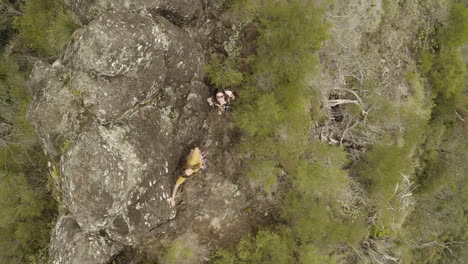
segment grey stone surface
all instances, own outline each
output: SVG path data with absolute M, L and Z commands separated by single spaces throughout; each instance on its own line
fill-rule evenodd
M 106 263 L 123 248 L 123 245 L 114 242 L 105 237 L 105 233 L 90 235 L 83 233 L 80 227 L 72 216 L 63 216 L 58 219 L 57 224 L 52 234 L 50 249 L 50 258 L 52 264 L 60 264 L 64 263 L 71 264 L 96 263 Z
M 61 172 L 66 203 L 77 220 L 86 230 L 95 231 L 109 227 L 112 238 L 123 243 L 134 244 L 142 234 L 164 222 L 175 217 L 175 209 L 169 206 L 172 185 L 171 176 L 179 166 L 179 160 L 184 154 L 184 146 L 196 144 L 196 138 L 193 133 L 200 129 L 202 115 L 193 116 L 193 112 L 199 112 L 199 107 L 203 106 L 202 97 L 196 94 L 196 88 L 204 85 L 196 84 L 176 87 L 168 87 L 159 94 L 159 104 L 157 108 L 151 105 L 146 106 L 129 116 L 123 124 L 107 126 L 96 126 L 80 135 L 62 157 Z M 180 98 L 175 97 L 176 89 L 178 94 L 186 95 Z M 165 95 L 168 90 L 171 94 Z
M 29 110 L 27 115 L 37 132 L 46 152 L 52 155 L 58 155 L 60 152 L 60 148 L 64 138 L 68 138 L 73 137 L 73 133 L 80 124 L 79 110 L 74 103 L 74 97 L 61 79 L 60 72 L 63 68 L 59 61 L 52 66 L 39 60 L 35 65 L 28 83 L 28 87 L 33 99 L 29 106 Z
M 52 65 L 42 62 L 36 62 L 28 87 L 33 97 L 28 114 L 42 141 L 47 154 L 61 157 L 60 168 L 61 188 L 63 192 L 63 201 L 68 210 L 68 216 L 61 216 L 52 237 L 51 256 L 52 263 L 105 263 L 123 247 L 138 244 L 146 233 L 175 217 L 176 211 L 169 204 L 174 173 L 180 166 L 181 157 L 186 155 L 187 147 L 199 144 L 207 111 L 205 99 L 208 95 L 207 88 L 201 81 L 203 74 L 203 56 L 199 45 L 192 41 L 188 34 L 164 18 L 146 11 L 110 10 L 99 16 L 75 34 L 74 41 L 67 49 L 63 58 Z
M 118 263 L 134 263 L 127 261 L 133 255 L 129 249 L 154 255 L 178 241 L 194 254 L 182 263 L 204 263 L 214 248 L 231 244 L 247 234 L 253 226 L 267 219 L 264 208 L 272 208 L 266 204 L 254 204 L 257 196 L 252 190 L 250 183 L 241 173 L 245 165 L 232 149 L 235 141 L 239 136 L 228 115 L 210 112 L 206 100 L 209 95 L 208 88 L 203 82 L 204 57 L 213 53 L 213 36 L 220 23 L 202 16 L 197 18 L 201 5 L 199 1 L 153 1 L 67 0 L 68 5 L 79 14 L 85 24 L 73 34 L 73 39 L 61 58 L 52 65 L 44 62 L 36 62 L 28 86 L 33 98 L 28 115 L 40 138 L 47 154 L 59 165 L 60 179 L 57 184 L 64 208 L 52 235 L 50 253 L 52 263 L 104 264 L 112 260 Z M 179 170 L 190 149 L 196 146 L 201 147 L 208 157 L 207 168 L 194 175 L 179 188 L 175 208 L 169 206 L 169 198 Z M 210 17 L 217 17 L 219 3 L 203 0 L 203 6 Z M 215 40 L 223 52 L 225 37 Z
M 82 96 L 84 107 L 93 108 L 98 120 L 106 122 L 120 117 L 127 111 L 137 104 L 145 103 L 163 87 L 169 85 L 173 85 L 200 80 L 203 75 L 203 59 L 200 46 L 193 42 L 186 33 L 162 17 L 153 16 L 144 11 L 137 12 L 129 11 L 109 11 L 91 22 L 83 31 L 77 34 L 77 41 L 69 49 L 71 76 L 70 86 Z
M 97 16 L 110 9 L 116 10 L 141 9 L 153 10 L 170 18 L 173 23 L 183 23 L 191 20 L 201 15 L 203 7 L 200 0 L 65 0 L 65 2 L 78 16 L 83 23 L 86 23 L 92 20 Z

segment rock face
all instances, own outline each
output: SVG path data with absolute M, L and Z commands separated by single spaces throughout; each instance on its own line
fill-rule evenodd
M 68 47 L 65 57 L 51 66 L 41 62 L 36 63 L 28 86 L 33 96 L 29 117 L 41 138 L 46 151 L 50 155 L 61 156 L 60 169 L 63 194 L 63 199 L 71 216 L 62 216 L 57 225 L 52 239 L 51 252 L 53 263 L 104 263 L 125 245 L 132 245 L 141 240 L 142 235 L 176 216 L 176 210 L 170 206 L 169 200 L 173 183 L 172 176 L 180 165 L 180 160 L 187 151 L 187 147 L 198 145 L 203 123 L 207 112 L 204 101 L 207 96 L 207 88 L 201 81 L 203 74 L 203 57 L 200 47 L 183 31 L 162 17 L 152 15 L 145 10 L 135 11 L 110 10 L 99 16 L 76 34 L 74 43 Z M 99 249 L 101 254 L 93 256 L 84 256 Z
M 162 17 L 153 16 L 143 10 L 139 13 L 128 11 L 109 11 L 91 22 L 77 37 L 78 41 L 71 47 L 73 51 L 69 53 L 69 63 L 73 69 L 71 76 L 70 85 L 82 95 L 84 107 L 90 107 L 97 106 L 96 114 L 98 119 L 104 122 L 117 119 L 130 110 L 136 103 L 146 101 L 164 86 L 174 86 L 174 90 L 183 83 L 200 81 L 202 77 L 202 69 L 203 65 L 201 49 L 189 38 L 187 34 Z
M 222 23 L 199 17 L 202 7 L 201 1 L 153 1 L 67 0 L 67 4 L 80 16 L 84 24 L 74 35 L 62 58 L 50 65 L 40 61 L 35 64 L 28 86 L 33 98 L 28 115 L 40 138 L 54 168 L 60 171 L 58 183 L 61 203 L 65 208 L 61 214 L 52 235 L 50 249 L 51 263 L 103 264 L 127 254 L 123 250 L 134 246 L 146 252 L 156 252 L 177 242 L 195 253 L 182 263 L 202 263 L 213 247 L 234 242 L 249 232 L 251 226 L 265 219 L 266 213 L 259 204 L 255 204 L 249 182 L 241 176 L 240 168 L 245 167 L 230 151 L 237 133 L 227 116 L 210 113 L 206 100 L 209 88 L 203 83 L 204 55 L 212 52 L 207 45 L 216 33 L 226 30 Z M 208 168 L 185 183 L 180 189 L 177 208 L 171 207 L 169 201 L 177 173 L 190 149 L 197 146 L 208 153 Z M 218 47 L 228 40 L 220 38 Z M 209 1 L 203 1 L 205 8 Z
M 144 9 L 151 10 L 162 13 L 166 16 L 171 17 L 181 22 L 190 20 L 199 16 L 202 11 L 202 4 L 200 0 L 183 0 L 185 1 L 177 0 L 65 0 L 66 4 L 77 14 L 82 22 L 85 23 L 94 19 L 97 15 L 110 9 Z
M 52 235 L 52 241 L 55 242 L 51 244 L 50 256 L 54 263 L 68 263 L 72 264 L 93 263 L 106 263 L 111 255 L 115 254 L 121 250 L 121 245 L 115 243 L 104 236 L 94 235 L 87 235 L 83 233 L 73 217 L 66 216 L 60 218 Z

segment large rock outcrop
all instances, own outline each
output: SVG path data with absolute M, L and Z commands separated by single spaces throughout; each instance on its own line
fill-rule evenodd
M 203 83 L 204 55 L 213 53 L 210 43 L 214 41 L 221 48 L 229 39 L 215 37 L 217 33 L 230 30 L 231 26 L 201 17 L 202 1 L 146 1 L 68 0 L 68 4 L 80 17 L 85 24 L 74 35 L 63 56 L 51 65 L 40 61 L 35 64 L 28 86 L 33 98 L 28 115 L 42 142 L 45 151 L 51 159 L 51 165 L 60 171 L 57 183 L 63 209 L 52 235 L 50 249 L 51 263 L 103 264 L 115 259 L 118 264 L 120 256 L 126 256 L 129 248 L 135 247 L 146 252 L 159 252 L 176 241 L 194 253 L 182 263 L 203 263 L 216 245 L 227 245 L 240 239 L 257 223 L 268 219 L 264 204 L 258 204 L 248 181 L 241 173 L 242 162 L 230 151 L 237 133 L 227 116 L 210 113 L 206 100 L 209 88 Z M 176 209 L 170 206 L 169 200 L 178 170 L 188 152 L 197 145 L 208 153 L 208 168 L 185 183 L 180 189 Z M 203 1 L 204 8 L 209 1 Z
M 171 17 L 176 21 L 183 22 L 187 22 L 201 15 L 202 9 L 202 4 L 200 0 L 186 0 L 182 1 L 178 0 L 64 0 L 67 4 L 79 17 L 82 22 L 85 23 L 92 20 L 97 16 L 103 12 L 110 9 L 118 10 L 119 9 L 145 9 L 154 11 L 162 14 L 167 17 Z
M 109 259 L 109 257 L 117 253 L 122 249 L 122 245 L 114 242 L 104 236 L 96 235 L 88 235 L 84 233 L 76 222 L 73 217 L 66 216 L 60 218 L 54 231 L 52 234 L 52 241 L 55 242 L 51 244 L 50 257 L 52 259 L 52 263 L 68 263 L 72 264 L 95 263 L 106 263 Z
M 203 120 L 207 117 L 204 100 L 207 95 L 207 88 L 201 81 L 203 73 L 203 57 L 200 47 L 183 31 L 162 17 L 152 15 L 145 10 L 135 11 L 124 11 L 112 10 L 104 13 L 75 34 L 75 42 L 69 46 L 63 59 L 56 62 L 52 66 L 39 61 L 33 71 L 29 85 L 33 98 L 29 113 L 29 117 L 39 134 L 47 154 L 61 156 L 60 175 L 64 201 L 70 214 L 59 219 L 52 241 L 51 252 L 53 263 L 103 263 L 124 246 L 137 243 L 145 233 L 175 217 L 176 211 L 170 205 L 169 200 L 173 183 L 171 177 L 180 165 L 181 157 L 187 152 L 187 148 L 199 144 Z M 94 260 L 84 260 L 85 251 L 100 248 L 101 254 Z

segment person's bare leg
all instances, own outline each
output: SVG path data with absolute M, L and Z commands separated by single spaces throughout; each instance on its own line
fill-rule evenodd
M 174 187 L 171 199 L 171 206 L 174 207 L 175 207 L 175 198 L 178 188 L 181 185 L 176 183 Z
M 175 205 L 175 198 L 177 191 L 179 187 L 179 186 L 186 180 L 182 178 L 184 177 L 179 177 L 174 187 L 171 199 L 171 206 L 174 207 Z M 184 170 L 184 173 L 187 177 L 192 175 L 194 171 L 192 170 L 194 169 L 188 169 Z

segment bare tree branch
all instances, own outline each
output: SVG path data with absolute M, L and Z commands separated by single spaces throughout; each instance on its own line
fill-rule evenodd
M 342 135 L 341 139 L 340 140 L 339 144 L 341 147 L 344 138 L 347 132 L 357 126 L 360 122 L 356 122 L 355 124 L 350 127 L 349 128 L 349 123 L 348 123 L 346 128 Z
M 359 102 L 356 100 L 340 99 L 337 99 L 333 100 L 329 100 L 330 104 L 332 107 L 335 106 L 343 104 L 348 104 L 350 103 L 355 104 L 359 106 L 360 106 Z
M 461 121 L 465 121 L 465 119 L 455 110 L 454 110 L 456 117 Z
M 438 247 L 443 248 L 449 251 L 450 254 L 456 259 L 462 263 L 462 262 L 453 252 L 449 245 L 454 244 L 459 244 L 464 245 L 468 244 L 466 241 L 454 241 L 445 243 L 441 243 L 436 241 L 432 241 L 418 245 L 413 245 L 401 240 L 401 239 L 394 237 L 392 239 L 397 241 L 408 246 L 412 248 L 419 249 L 425 248 L 428 247 Z
M 352 248 L 357 254 L 364 263 L 367 264 L 367 262 L 355 247 L 350 244 L 347 245 Z

